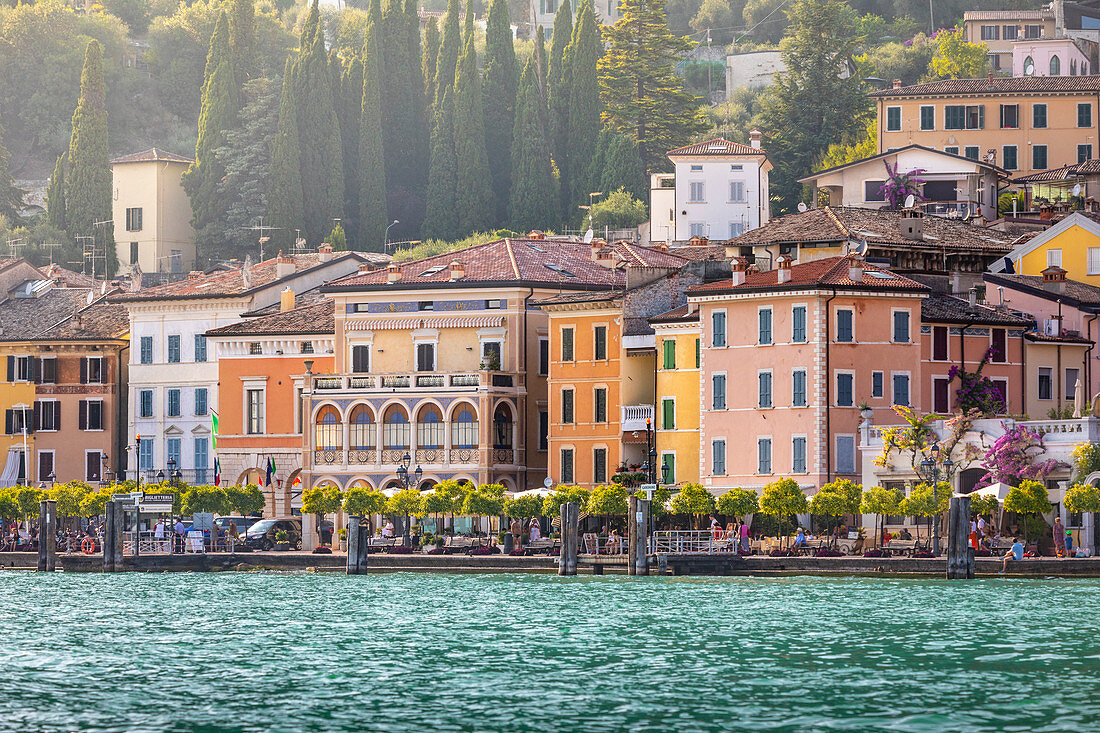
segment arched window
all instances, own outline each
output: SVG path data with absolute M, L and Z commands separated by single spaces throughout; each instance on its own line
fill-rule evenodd
M 355 450 L 368 450 L 375 448 L 375 426 L 373 416 L 368 405 L 358 405 L 353 409 L 350 419 L 350 449 Z
M 1049 67 L 1049 74 L 1052 76 L 1057 76 L 1061 74 L 1060 67 L 1060 59 L 1058 55 L 1053 55 L 1050 60 Z
M 478 444 L 478 427 L 476 414 L 471 406 L 463 405 L 452 415 L 451 430 L 452 448 L 476 448 Z
M 1027 56 L 1024 61 L 1023 66 L 1023 70 L 1025 75 L 1034 75 L 1034 62 L 1032 56 Z
M 424 405 L 418 414 L 417 427 L 417 448 L 436 449 L 443 447 L 444 437 L 444 425 L 442 415 L 438 408 L 434 405 Z
M 501 449 L 511 449 L 513 446 L 513 431 L 512 412 L 507 404 L 500 404 L 496 409 L 494 415 L 493 435 L 494 437 L 494 448 Z
M 383 438 L 384 448 L 391 449 L 407 450 L 409 446 L 410 432 L 409 420 L 403 409 L 397 405 L 391 405 L 385 413 L 383 423 Z
M 317 414 L 315 422 L 315 448 L 326 450 L 338 450 L 342 448 L 342 428 L 338 411 L 333 406 L 324 406 Z
M 1077 59 L 1071 59 L 1070 64 L 1070 76 L 1077 76 Z

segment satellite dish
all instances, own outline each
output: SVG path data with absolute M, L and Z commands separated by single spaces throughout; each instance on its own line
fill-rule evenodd
M 1034 68 L 1035 68 L 1033 64 L 1028 64 L 1025 68 L 1025 75 L 1030 76 L 1034 74 Z
M 808 205 L 804 202 L 799 202 L 797 208 L 800 213 L 805 213 L 808 209 Z
M 594 232 L 590 227 L 585 233 L 583 237 L 583 243 L 592 243 L 594 236 Z
M 549 477 L 548 477 L 544 479 L 543 485 L 548 489 L 552 487 L 553 483 L 551 478 Z
M 909 194 L 906 198 L 904 202 L 904 208 L 912 208 L 915 203 L 915 197 L 913 194 Z
M 1073 196 L 1077 197 L 1081 195 L 1081 186 L 1079 183 L 1074 185 L 1072 192 Z

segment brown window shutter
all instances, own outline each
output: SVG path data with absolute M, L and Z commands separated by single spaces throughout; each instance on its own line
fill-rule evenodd
M 80 384 L 88 384 L 88 361 L 87 357 L 80 357 Z
M 54 418 L 54 430 L 61 430 L 61 404 L 59 400 L 53 402 Z
M 87 400 L 79 400 L 79 409 L 78 426 L 80 430 L 87 430 Z

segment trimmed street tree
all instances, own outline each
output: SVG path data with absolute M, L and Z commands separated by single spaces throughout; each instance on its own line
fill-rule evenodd
M 516 98 L 518 86 L 518 72 L 506 0 L 492 0 L 486 24 L 486 51 L 484 77 L 482 81 L 482 103 L 484 115 L 485 146 L 493 192 L 494 209 L 491 224 L 498 227 L 505 222 L 511 186 L 511 157 Z M 429 34 L 433 28 L 434 18 L 428 29 Z M 426 35 L 425 46 L 427 51 L 429 41 Z
M 303 515 L 312 514 L 316 516 L 316 528 L 318 545 L 321 545 L 321 527 L 326 514 L 337 512 L 343 504 L 344 497 L 342 492 L 338 487 L 331 484 L 305 490 L 302 494 L 302 505 L 300 510 Z
M 755 491 L 742 488 L 736 486 L 718 497 L 716 504 L 717 512 L 723 515 L 738 517 L 743 520 L 746 515 L 760 512 L 759 500 Z
M 911 489 L 909 494 L 900 503 L 899 507 L 900 513 L 909 516 L 917 516 L 924 517 L 929 520 L 928 535 L 930 539 L 932 535 L 932 522 L 939 523 L 939 516 L 949 508 L 952 491 L 950 485 L 944 481 L 936 484 L 935 501 L 933 499 L 933 487 L 927 483 L 921 483 Z
M 626 134 L 636 141 L 643 164 L 650 170 L 668 168 L 666 152 L 683 144 L 706 126 L 697 112 L 698 100 L 683 89 L 682 81 L 674 72 L 675 66 L 692 46 L 692 41 L 669 32 L 665 11 L 665 0 L 624 0 L 620 5 L 620 19 L 610 28 L 604 28 L 603 37 L 608 47 L 598 63 L 600 94 L 604 107 L 602 121 L 604 125 Z
M 223 514 L 228 512 L 230 508 L 229 500 L 225 489 L 218 487 L 205 485 L 191 487 L 181 494 L 181 510 L 184 515 L 192 515 L 196 513 L 206 513 Z
M 794 479 L 784 478 L 768 484 L 764 487 L 759 501 L 761 514 L 778 517 L 780 528 L 780 538 L 786 539 L 784 528 L 784 518 L 806 512 L 808 508 L 808 503 L 805 495 Z
M 475 489 L 466 493 L 463 501 L 462 513 L 475 516 L 479 520 L 475 524 L 475 535 L 482 516 L 488 517 L 497 516 L 503 513 L 505 501 L 503 485 L 498 484 L 482 484 Z
M 582 487 L 569 485 L 559 485 L 554 492 L 545 498 L 543 502 L 543 515 L 551 518 L 560 516 L 560 509 L 562 504 L 572 502 L 584 507 L 588 499 L 590 491 Z
M 72 131 L 68 155 L 69 168 L 66 174 L 66 219 L 68 232 L 73 236 L 96 236 L 96 248 L 100 247 L 100 239 L 93 222 L 110 220 L 112 215 L 110 156 L 109 158 L 106 99 L 102 52 L 99 41 L 91 40 L 87 45 L 81 79 L 81 92 L 72 119 Z M 108 273 L 113 274 L 117 269 L 112 227 L 104 226 L 103 231 Z
M 363 84 L 361 95 L 359 131 L 360 135 L 358 156 L 359 166 L 359 232 L 356 248 L 363 251 L 382 252 L 384 248 L 384 233 L 387 225 L 386 188 L 381 106 L 381 52 L 380 25 L 372 20 L 367 26 L 363 54 Z
M 373 534 L 373 516 L 385 514 L 387 507 L 388 499 L 381 491 L 365 486 L 353 486 L 348 489 L 344 497 L 343 508 L 344 512 L 350 515 L 364 517 L 367 521 L 370 528 L 370 533 Z
M 688 514 L 692 516 L 693 528 L 697 529 L 699 517 L 712 513 L 715 509 L 715 499 L 708 489 L 697 483 L 688 483 L 676 494 L 672 498 L 670 504 L 671 512 L 675 514 Z
M 902 491 L 898 489 L 887 489 L 881 486 L 876 486 L 864 491 L 860 507 L 860 512 L 866 514 L 872 514 L 876 516 L 872 547 L 876 547 L 879 543 L 881 536 L 879 529 L 879 517 L 889 515 L 895 515 L 899 513 L 901 503 L 905 497 Z
M 228 502 L 231 508 L 244 516 L 256 513 L 262 512 L 266 503 L 263 491 L 258 485 L 252 483 L 242 486 L 233 485 L 226 487 L 226 491 Z
M 1004 503 L 1004 509 L 1021 515 L 1023 522 L 1023 541 L 1026 546 L 1028 540 L 1028 516 L 1032 514 L 1040 514 L 1050 511 L 1051 505 L 1049 498 L 1049 493 L 1044 484 L 1034 480 L 1027 479 L 1020 482 L 1018 486 L 1011 488 L 1006 496 Z
M 543 503 L 543 498 L 535 494 L 528 494 L 522 496 L 507 500 L 504 507 L 504 512 L 509 518 L 516 519 L 525 519 L 542 515 Z
M 229 43 L 229 21 L 223 11 L 218 17 L 211 39 L 207 60 L 194 161 L 182 175 L 181 182 L 191 202 L 193 226 L 196 234 L 195 242 L 200 260 L 205 261 L 221 251 L 225 242 L 224 235 L 230 200 L 219 194 L 218 186 L 226 174 L 225 165 L 214 152 L 226 144 L 226 133 L 237 126 L 240 103 Z
M 671 487 L 665 484 L 658 484 L 653 493 L 650 510 L 653 515 L 663 515 L 669 513 L 669 503 L 672 496 Z M 647 499 L 647 492 L 639 488 L 634 495 L 638 499 Z
M 559 212 L 556 183 L 551 166 L 550 154 L 545 125 L 545 107 L 538 88 L 538 55 L 534 54 L 528 61 L 521 76 L 517 98 L 512 153 L 512 184 L 508 222 L 510 228 L 523 233 L 536 229 L 550 228 L 557 221 Z
M 625 516 L 628 510 L 628 491 L 621 484 L 608 484 L 595 487 L 587 498 L 584 508 L 589 514 L 605 517 L 605 524 L 611 516 Z
M 462 185 L 457 186 L 455 193 L 455 203 L 458 216 L 458 235 L 462 237 L 476 231 L 483 231 L 491 227 L 493 219 L 493 193 L 486 151 L 482 104 L 482 91 L 477 66 L 477 57 L 473 38 L 469 38 L 459 61 L 454 95 L 454 140 L 456 171 L 461 172 Z

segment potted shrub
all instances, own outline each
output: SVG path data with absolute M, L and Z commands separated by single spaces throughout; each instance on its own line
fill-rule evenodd
M 860 413 L 861 418 L 866 420 L 870 420 L 874 415 L 873 411 L 869 404 L 865 401 L 859 404 L 858 406 Z
M 285 551 L 289 549 L 289 536 L 286 530 L 279 530 L 275 532 L 275 549 L 279 551 Z
M 347 552 L 347 545 L 348 541 L 347 534 L 347 528 L 340 528 L 338 531 L 338 535 L 340 547 L 341 551 Z

